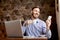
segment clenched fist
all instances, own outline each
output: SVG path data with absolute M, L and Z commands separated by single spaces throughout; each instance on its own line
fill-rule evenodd
M 27 26 L 28 25 L 33 23 L 33 20 L 26 20 L 23 25 Z

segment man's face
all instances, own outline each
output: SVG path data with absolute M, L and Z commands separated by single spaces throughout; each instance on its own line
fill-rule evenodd
M 33 16 L 34 18 L 38 18 L 40 14 L 40 9 L 38 8 L 34 8 L 32 11 Z

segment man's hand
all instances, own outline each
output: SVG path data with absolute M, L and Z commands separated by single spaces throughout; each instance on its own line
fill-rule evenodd
M 50 15 L 46 21 L 47 30 L 48 29 L 50 29 L 51 23 L 51 19 L 52 17 Z
M 51 25 L 51 20 L 46 20 L 46 25 L 49 30 Z
M 33 21 L 31 20 L 26 20 L 23 25 L 27 26 L 28 25 L 33 23 Z
M 27 23 L 28 25 L 33 23 L 33 21 L 31 20 L 27 20 Z

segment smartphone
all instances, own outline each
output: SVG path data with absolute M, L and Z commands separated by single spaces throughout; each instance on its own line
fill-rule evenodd
M 53 16 L 48 16 L 48 20 L 50 20 L 52 17 Z

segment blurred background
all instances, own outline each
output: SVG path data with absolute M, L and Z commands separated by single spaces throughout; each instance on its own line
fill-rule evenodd
M 58 33 L 57 29 L 56 16 L 55 4 L 55 0 L 0 0 L 0 38 L 4 37 L 2 38 L 6 37 L 6 34 L 4 25 L 4 21 L 8 21 L 20 19 L 23 21 L 29 19 L 31 15 L 31 11 L 32 7 L 39 6 L 41 11 L 40 14 L 42 14 L 38 17 L 41 19 L 45 21 L 46 21 L 47 18 L 50 14 L 52 17 L 52 25 L 51 26 L 52 36 L 50 40 L 58 40 Z M 58 9 L 58 8 L 57 7 L 57 9 Z

